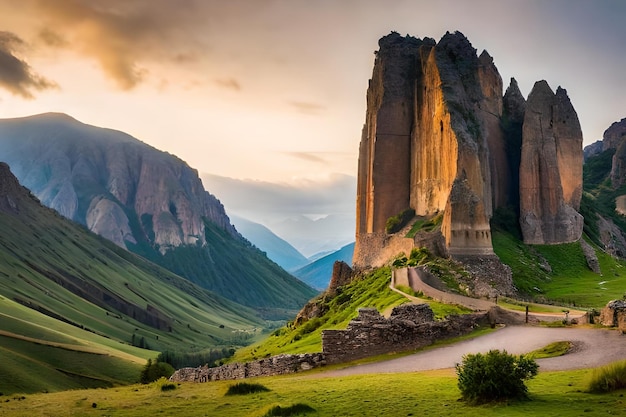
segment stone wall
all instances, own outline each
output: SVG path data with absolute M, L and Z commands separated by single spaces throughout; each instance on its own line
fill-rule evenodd
M 339 363 L 392 352 L 398 352 L 416 349 L 433 344 L 437 340 L 458 336 L 469 333 L 481 324 L 489 323 L 488 312 L 458 316 L 454 316 L 442 321 L 434 321 L 433 312 L 427 304 L 413 305 L 409 304 L 394 308 L 389 319 L 382 317 L 377 310 L 372 308 L 360 309 L 358 317 L 351 321 L 346 330 L 326 330 L 322 332 L 322 344 L 326 362 L 330 364 Z
M 451 317 L 442 321 L 435 321 L 433 312 L 427 304 L 406 304 L 394 308 L 388 320 L 381 316 L 375 308 L 360 308 L 358 317 L 351 321 L 345 330 L 326 330 L 322 332 L 322 341 L 323 353 L 291 355 L 280 355 L 247 363 L 234 363 L 212 368 L 206 366 L 195 368 L 185 368 L 177 370 L 169 379 L 174 382 L 206 382 L 220 380 L 233 380 L 253 377 L 283 375 L 311 369 L 329 364 L 346 362 L 371 356 L 393 352 L 398 352 L 415 349 L 433 344 L 437 340 L 458 336 L 469 333 L 479 325 L 489 323 L 490 319 L 487 312 Z
M 220 380 L 231 380 L 242 379 L 251 377 L 283 375 L 311 369 L 317 367 L 325 365 L 326 362 L 323 353 L 313 353 L 311 354 L 305 354 L 289 355 L 285 354 L 246 363 L 236 363 L 228 364 L 213 368 L 206 366 L 195 368 L 183 368 L 176 371 L 169 379 L 174 382 L 206 382 Z

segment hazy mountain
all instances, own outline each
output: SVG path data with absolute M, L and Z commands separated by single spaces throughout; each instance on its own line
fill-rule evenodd
M 262 225 L 237 216 L 231 216 L 231 220 L 238 231 L 247 239 L 258 248 L 265 252 L 268 257 L 286 270 L 291 271 L 307 264 L 308 260 L 292 246 L 288 242 L 274 234 L 271 230 Z
M 25 392 L 19 389 L 65 389 L 100 386 L 133 381 L 140 365 L 155 354 L 138 348 L 143 347 L 155 350 L 186 350 L 242 343 L 233 336 L 262 325 L 262 321 L 253 310 L 218 296 L 94 234 L 45 207 L 25 188 L 20 185 L 4 163 L 0 163 L 0 311 L 0 342 L 2 350 L 0 391 L 6 392 Z
M 46 205 L 115 243 L 143 256 L 204 287 L 237 302 L 286 317 L 292 313 L 282 309 L 295 310 L 307 301 L 315 292 L 280 268 L 238 234 L 230 222 L 221 203 L 204 189 L 196 171 L 175 156 L 160 151 L 122 132 L 85 125 L 68 116 L 60 114 L 45 114 L 25 118 L 0 120 L 0 160 L 8 162 L 18 179 Z
M 354 217 L 345 215 L 330 215 L 325 217 L 313 220 L 305 216 L 299 216 L 290 218 L 268 225 L 277 235 L 291 243 L 295 247 L 303 254 L 308 257 L 313 256 L 319 252 L 330 251 L 334 251 L 342 247 L 354 239 Z
M 325 251 L 334 251 L 354 240 L 356 219 L 355 213 L 356 177 L 342 175 L 336 175 L 320 180 L 303 180 L 292 183 L 272 183 L 260 181 L 235 179 L 208 174 L 202 174 L 202 180 L 206 187 L 219 195 L 229 214 L 239 216 L 268 227 L 274 233 L 287 241 L 306 257 Z
M 323 290 L 327 288 L 332 275 L 333 267 L 335 261 L 343 261 L 350 265 L 352 264 L 352 260 L 354 249 L 354 242 L 353 242 L 332 253 L 325 256 L 293 272 L 295 276 L 296 276 L 311 286 L 319 290 Z

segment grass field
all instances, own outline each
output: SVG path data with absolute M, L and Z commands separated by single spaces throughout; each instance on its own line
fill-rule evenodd
M 528 382 L 530 401 L 526 401 L 480 406 L 469 406 L 459 400 L 460 393 L 456 385 L 456 375 L 452 369 L 417 373 L 371 375 L 337 378 L 325 378 L 320 374 L 250 379 L 246 382 L 259 383 L 268 388 L 268 392 L 225 397 L 225 393 L 234 382 L 227 381 L 199 384 L 185 383 L 170 391 L 162 391 L 159 382 L 144 386 L 136 385 L 118 388 L 60 392 L 56 393 L 6 397 L 0 404 L 0 415 L 33 417 L 42 416 L 144 416 L 148 415 L 233 417 L 240 416 L 262 416 L 272 407 L 278 405 L 285 407 L 301 402 L 315 409 L 306 416 L 454 416 L 480 417 L 497 416 L 598 416 L 626 414 L 625 390 L 600 395 L 585 393 L 590 371 L 542 372 L 534 379 Z

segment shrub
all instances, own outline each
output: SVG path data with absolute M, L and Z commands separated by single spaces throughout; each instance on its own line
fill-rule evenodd
M 149 358 L 147 363 L 143 369 L 140 376 L 140 382 L 143 384 L 147 384 L 155 381 L 162 377 L 169 378 L 174 372 L 174 368 L 167 363 L 155 361 L 154 362 Z
M 534 360 L 523 355 L 517 356 L 508 354 L 506 351 L 492 350 L 485 354 L 469 354 L 464 356 L 461 364 L 456 364 L 456 370 L 458 377 L 458 386 L 461 391 L 463 399 L 472 404 L 479 404 L 510 399 L 519 399 L 527 397 L 527 388 L 524 381 L 537 375 L 538 365 Z
M 302 403 L 298 403 L 287 407 L 275 406 L 270 409 L 263 417 L 286 416 L 292 416 L 299 415 L 315 411 L 312 407 Z
M 408 208 L 398 214 L 387 219 L 386 226 L 386 233 L 390 234 L 398 232 L 403 227 L 415 216 L 415 209 Z
M 237 383 L 233 385 L 230 385 L 225 395 L 229 396 L 232 395 L 244 395 L 254 393 L 271 391 L 268 388 L 260 384 L 255 383 L 251 383 L 241 382 L 242 383 Z
M 160 388 L 162 392 L 163 391 L 168 391 L 175 390 L 177 387 L 177 385 L 173 383 L 163 383 Z
M 592 372 L 588 386 L 588 391 L 594 393 L 605 393 L 614 391 L 619 389 L 626 388 L 626 361 L 620 361 L 596 369 Z

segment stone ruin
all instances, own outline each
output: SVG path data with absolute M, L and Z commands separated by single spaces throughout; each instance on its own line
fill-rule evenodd
M 382 317 L 375 308 L 361 308 L 357 317 L 350 322 L 345 330 L 326 330 L 322 332 L 322 353 L 291 355 L 284 354 L 247 363 L 232 363 L 213 368 L 206 366 L 195 368 L 185 368 L 177 370 L 169 380 L 176 382 L 206 382 L 220 380 L 233 380 L 261 376 L 271 376 L 288 374 L 311 369 L 329 364 L 342 363 L 375 355 L 416 349 L 433 344 L 437 340 L 468 334 L 478 326 L 489 323 L 489 313 L 485 312 L 450 317 L 437 322 L 430 307 L 426 304 L 404 304 L 393 309 L 389 318 Z

